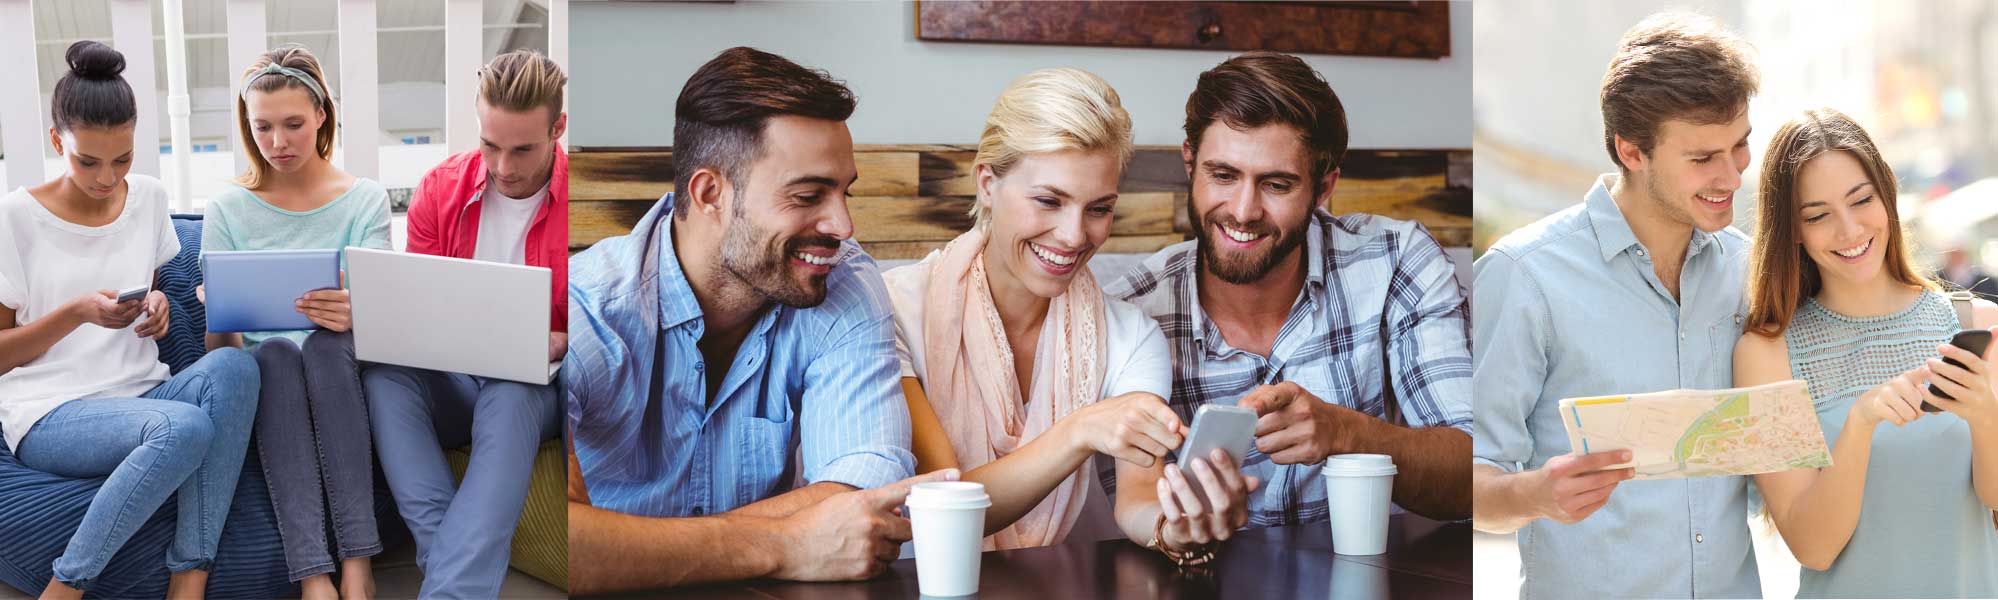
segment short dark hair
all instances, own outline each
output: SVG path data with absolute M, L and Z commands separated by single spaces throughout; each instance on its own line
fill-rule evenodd
M 99 42 L 85 40 L 74 43 L 67 49 L 65 57 L 70 69 L 55 83 L 51 105 L 52 124 L 58 132 L 65 132 L 76 126 L 111 127 L 133 122 L 136 118 L 136 103 L 131 86 L 120 76 L 126 64 L 121 53 Z
M 1202 74 L 1186 105 L 1185 136 L 1197 154 L 1203 132 L 1218 120 L 1235 129 L 1250 129 L 1273 123 L 1288 125 L 1299 130 L 1312 159 L 1312 179 L 1314 191 L 1320 179 L 1338 167 L 1348 148 L 1348 130 L 1343 106 L 1329 84 L 1303 60 L 1291 55 L 1265 51 L 1253 51 L 1229 59 Z
M 763 131 L 771 116 L 790 115 L 844 122 L 854 111 L 856 100 L 850 89 L 824 71 L 807 68 L 774 54 L 747 47 L 736 47 L 725 50 L 699 68 L 686 82 L 676 102 L 672 161 L 675 169 L 675 190 L 685 191 L 694 172 L 707 167 L 719 170 L 736 187 L 743 185 L 744 169 L 761 156 Z M 676 211 L 676 215 L 684 216 L 687 211 Z
M 1620 169 L 1628 169 L 1616 152 L 1615 139 L 1620 136 L 1638 147 L 1647 156 L 1655 149 L 1657 132 L 1667 120 L 1680 120 L 1702 125 L 1726 124 L 1742 112 L 1758 90 L 1759 78 L 1745 43 L 1707 16 L 1667 12 L 1646 18 L 1624 34 L 1603 79 L 1599 94 L 1606 150 Z

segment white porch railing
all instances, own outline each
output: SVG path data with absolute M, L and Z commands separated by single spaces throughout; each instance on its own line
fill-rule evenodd
M 182 0 L 108 0 L 112 5 L 112 45 L 127 57 L 125 76 L 134 89 L 139 111 L 135 149 L 135 171 L 162 177 L 169 182 L 175 211 L 194 211 L 187 168 L 193 149 L 189 138 L 186 46 L 188 38 L 182 18 Z M 0 81 L 37 83 L 0 85 L 0 143 L 5 150 L 3 190 L 41 182 L 55 175 L 45 168 L 47 109 L 40 96 L 33 0 L 0 0 Z M 318 53 L 338 52 L 341 132 L 337 157 L 344 169 L 358 176 L 380 177 L 381 112 L 378 52 L 377 0 L 338 0 L 337 48 L 313 48 Z M 477 142 L 477 122 L 473 110 L 478 68 L 484 53 L 483 0 L 446 0 L 444 70 L 446 97 L 445 146 L 450 153 L 473 149 Z M 224 0 L 232 111 L 240 83 L 234 79 L 241 67 L 270 47 L 265 0 Z M 548 54 L 564 68 L 568 68 L 568 0 L 531 0 L 548 10 Z M 155 5 L 165 12 L 168 115 L 158 115 L 160 85 L 153 74 L 160 57 L 155 56 L 151 20 Z M 246 154 L 255 148 L 240 148 L 233 124 L 227 134 L 237 171 L 247 167 Z M 158 141 L 162 123 L 170 130 L 172 156 L 163 173 Z M 429 30 L 433 27 L 395 28 L 395 30 Z

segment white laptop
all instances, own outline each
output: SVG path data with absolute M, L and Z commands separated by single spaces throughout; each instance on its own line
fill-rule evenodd
M 560 361 L 548 361 L 551 271 L 545 268 L 350 247 L 346 249 L 356 357 L 362 361 L 430 369 L 535 384 L 552 382 Z

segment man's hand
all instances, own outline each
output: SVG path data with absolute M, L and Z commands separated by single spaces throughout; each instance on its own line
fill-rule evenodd
M 1554 457 L 1533 473 L 1538 475 L 1528 491 L 1532 504 L 1540 515 L 1560 523 L 1571 524 L 1583 520 L 1605 505 L 1610 495 L 1619 483 L 1634 477 L 1634 468 L 1602 470 L 1606 467 L 1631 460 L 1631 450 L 1617 450 L 1578 455 L 1572 454 Z
M 783 531 L 792 532 L 793 538 L 783 546 L 780 567 L 773 577 L 796 581 L 830 581 L 866 579 L 880 574 L 898 557 L 900 544 L 912 538 L 910 521 L 899 510 L 911 488 L 918 483 L 956 480 L 959 474 L 956 469 L 945 469 L 907 479 L 878 488 L 836 494 L 785 519 Z
M 1202 488 L 1196 493 L 1176 464 L 1165 465 L 1164 476 L 1157 481 L 1157 495 L 1164 520 L 1157 534 L 1164 545 L 1182 550 L 1226 540 L 1247 522 L 1248 495 L 1261 485 L 1257 477 L 1241 475 L 1239 467 L 1225 452 L 1217 448 L 1207 457 L 1193 457 L 1187 463 Z
M 567 332 L 551 331 L 549 338 L 549 361 L 552 362 L 563 360 L 567 350 Z
M 1293 382 L 1287 381 L 1272 385 L 1260 386 L 1242 398 L 1237 405 L 1256 411 L 1259 416 L 1255 432 L 1257 449 L 1279 464 L 1314 464 L 1322 462 L 1331 455 L 1349 452 L 1352 447 L 1352 433 L 1377 421 L 1373 417 L 1323 401 Z

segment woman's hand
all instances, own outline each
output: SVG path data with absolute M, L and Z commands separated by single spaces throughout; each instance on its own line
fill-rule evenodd
M 1929 367 L 1921 366 L 1890 379 L 1863 393 L 1849 410 L 1849 418 L 1860 418 L 1863 425 L 1876 425 L 1883 421 L 1890 422 L 1900 427 L 1919 418 L 1924 414 L 1920 407 L 1926 393 L 1920 382 L 1930 378 Z
M 143 302 L 145 312 L 149 317 L 135 329 L 135 334 L 143 338 L 161 339 L 167 335 L 170 325 L 169 315 L 170 305 L 166 297 L 162 292 L 155 290 L 149 293 Z
M 295 305 L 297 311 L 305 315 L 314 323 L 325 329 L 336 332 L 347 332 L 351 327 L 351 309 L 349 292 L 344 289 L 327 289 L 307 292 Z
M 1991 427 L 1998 424 L 1998 392 L 1994 392 L 1994 386 L 1998 386 L 1998 379 L 1994 379 L 1990 364 L 1993 352 L 1998 350 L 1998 343 L 1987 347 L 1986 356 L 1981 356 L 1950 344 L 1940 346 L 1941 355 L 1961 363 L 1962 367 L 1949 364 L 1938 357 L 1927 360 L 1927 367 L 1933 374 L 1930 383 L 1954 399 L 1941 398 L 1925 388 L 1921 390 L 1926 400 L 1937 407 L 1956 415 L 1976 427 Z M 1998 333 L 1998 328 L 1993 328 L 1994 333 Z
M 1077 451 L 1099 452 L 1136 465 L 1148 467 L 1180 445 L 1182 427 L 1177 415 L 1155 394 L 1135 392 L 1101 400 L 1076 410 L 1059 423 L 1069 431 L 1073 446 Z
M 1248 494 L 1259 488 L 1260 482 L 1256 477 L 1243 475 L 1227 453 L 1217 448 L 1207 457 L 1190 458 L 1187 464 L 1202 488 L 1196 493 L 1176 464 L 1165 465 L 1164 476 L 1157 481 L 1157 493 L 1164 518 L 1158 534 L 1161 543 L 1175 549 L 1186 550 L 1226 540 L 1247 521 Z
M 131 325 L 142 313 L 145 307 L 143 301 L 116 302 L 117 292 L 110 290 L 101 290 L 94 293 L 87 293 L 72 300 L 70 306 L 81 321 L 108 329 L 122 329 Z

